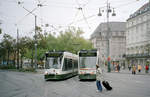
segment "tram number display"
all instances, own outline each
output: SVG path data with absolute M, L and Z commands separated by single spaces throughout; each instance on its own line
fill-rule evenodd
M 63 54 L 61 53 L 49 53 L 45 55 L 48 57 L 59 57 Z
M 83 57 L 86 56 L 97 56 L 97 53 L 90 53 L 86 52 L 88 53 L 79 53 L 79 56 Z

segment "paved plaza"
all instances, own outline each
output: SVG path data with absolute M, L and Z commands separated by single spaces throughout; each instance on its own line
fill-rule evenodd
M 149 86 L 150 80 L 150 76 L 149 74 L 145 75 L 146 74 L 141 74 L 133 75 L 126 70 L 119 73 L 114 72 L 110 73 L 106 73 L 105 72 L 104 77 L 106 81 L 107 79 L 113 88 L 113 90 L 111 91 L 106 91 L 104 87 L 103 88 L 103 92 L 101 93 L 97 91 L 96 85 L 95 81 L 79 81 L 78 76 L 62 81 L 45 81 L 44 78 L 43 74 L 39 73 L 26 73 L 20 72 L 4 71 L 0 71 L 0 97 L 150 97 L 150 84 Z

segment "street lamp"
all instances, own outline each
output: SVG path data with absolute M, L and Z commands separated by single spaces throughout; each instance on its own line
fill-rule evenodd
M 106 38 L 108 42 L 107 43 L 108 46 L 107 51 L 107 55 L 108 67 L 107 65 L 108 69 L 108 72 L 111 72 L 110 63 L 111 58 L 110 57 L 110 46 L 109 48 L 110 44 L 110 40 L 111 36 L 109 25 L 109 16 L 111 12 L 112 14 L 112 16 L 116 16 L 116 14 L 114 8 L 111 8 L 110 3 L 108 3 L 108 0 L 107 1 L 106 11 L 107 15 L 106 13 L 107 23 L 107 37 Z M 99 7 L 99 11 L 98 16 L 102 16 L 101 10 Z

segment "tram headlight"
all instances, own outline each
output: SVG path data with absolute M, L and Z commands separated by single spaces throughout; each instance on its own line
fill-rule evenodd
M 91 75 L 95 73 L 93 72 L 90 73 Z
M 61 72 L 57 71 L 56 74 L 57 75 Z
M 46 70 L 44 74 L 47 75 L 48 75 L 48 72 Z
M 85 72 L 80 71 L 80 74 L 85 74 Z

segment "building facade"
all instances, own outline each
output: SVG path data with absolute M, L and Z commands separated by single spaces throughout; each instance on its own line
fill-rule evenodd
M 144 5 L 134 13 L 130 15 L 130 16 L 127 21 L 126 26 L 127 27 L 126 34 L 126 54 L 127 64 L 130 65 L 134 65 L 132 64 L 136 65 L 139 64 L 143 66 L 144 67 L 146 65 L 150 58 L 150 3 L 148 3 Z
M 124 62 L 125 58 L 123 56 L 125 55 L 126 49 L 126 35 L 125 37 L 126 23 L 124 22 L 109 22 L 109 32 L 110 36 L 109 45 L 109 50 L 110 54 L 111 62 L 119 62 L 121 64 Z M 98 50 L 100 54 L 99 53 L 100 64 L 105 64 L 107 60 L 108 52 L 108 46 L 107 31 L 108 33 L 107 23 L 101 23 L 96 29 L 92 35 L 91 36 L 91 40 L 93 44 L 93 47 L 97 49 Z

